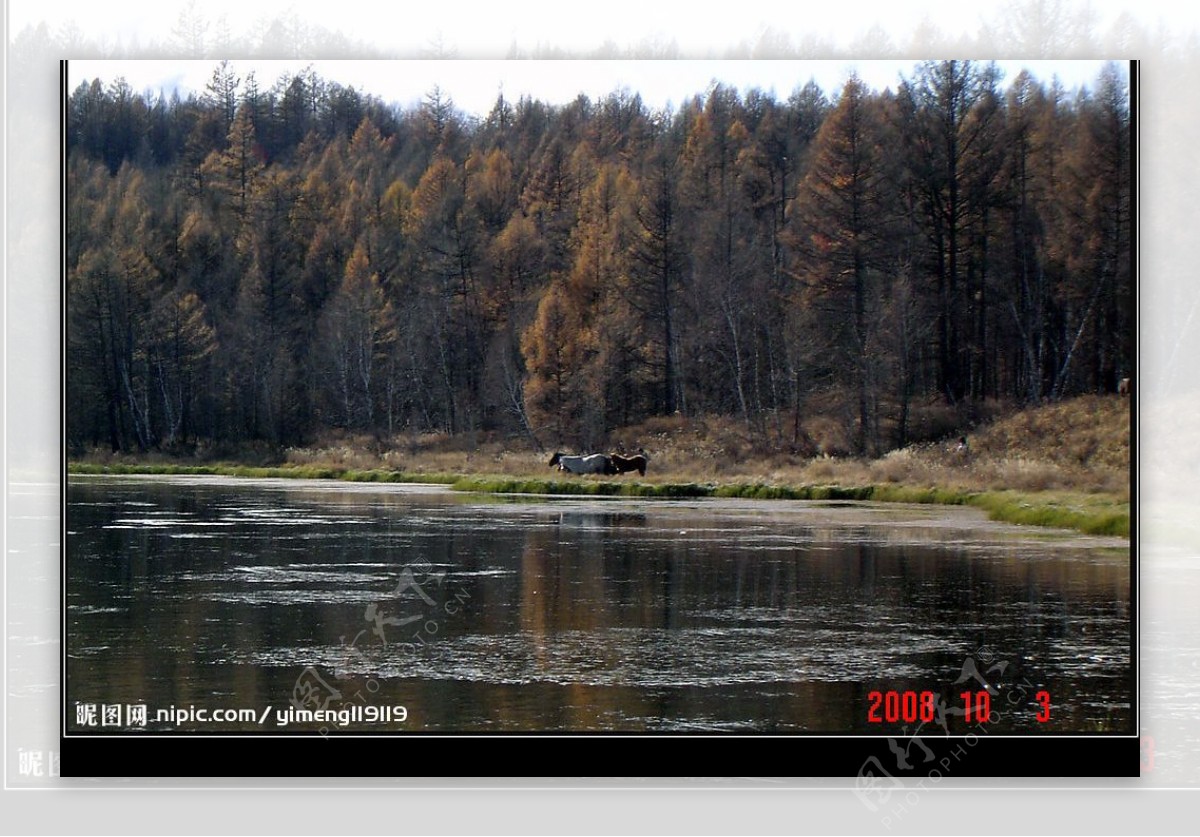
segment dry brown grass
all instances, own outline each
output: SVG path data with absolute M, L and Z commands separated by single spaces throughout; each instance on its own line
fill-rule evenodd
M 612 432 L 605 450 L 624 451 L 646 450 L 651 459 L 645 482 L 792 485 L 896 485 L 972 492 L 1010 489 L 1029 492 L 1069 491 L 1103 493 L 1127 502 L 1130 488 L 1130 398 L 1089 396 L 1013 413 L 966 433 L 970 452 L 956 451 L 957 430 L 953 428 L 944 441 L 915 444 L 871 460 L 831 454 L 848 444 L 843 426 L 828 415 L 808 415 L 796 440 L 785 417 L 769 418 L 754 427 L 734 417 L 660 417 Z M 333 434 L 310 446 L 286 449 L 281 464 L 363 471 L 382 470 L 412 474 L 453 474 L 536 479 L 550 477 L 550 451 L 536 451 L 527 439 L 483 435 L 407 434 L 384 439 L 367 435 Z M 934 410 L 925 418 L 938 425 L 949 418 Z M 615 479 L 641 480 L 636 474 Z
M 1011 456 L 1015 453 L 1028 460 L 1055 463 L 1065 468 L 1106 469 L 1128 471 L 1130 464 L 1131 413 L 1129 399 L 1112 396 L 1089 395 L 1016 413 L 976 433 L 971 441 L 976 453 L 996 457 Z
M 843 428 L 828 416 L 810 416 L 802 427 L 808 437 L 796 445 L 768 423 L 757 431 L 734 419 L 718 418 L 657 420 L 612 434 L 627 448 L 644 447 L 652 456 L 650 479 L 668 482 L 759 482 L 798 485 L 835 483 L 843 485 L 892 484 L 940 487 L 965 491 L 1014 489 L 1024 491 L 1079 491 L 1107 493 L 1128 500 L 1130 484 L 1130 400 L 1111 396 L 1086 396 L 1010 414 L 967 433 L 968 451 L 957 451 L 958 430 L 951 426 L 947 441 L 912 445 L 872 460 L 813 452 L 848 446 Z M 941 426 L 949 417 L 934 410 L 922 420 Z M 999 411 L 995 404 L 979 414 L 992 415 Z

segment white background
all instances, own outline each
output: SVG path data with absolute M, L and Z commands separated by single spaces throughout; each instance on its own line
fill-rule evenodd
M 5 606 L 5 790 L 0 799 L 0 828 L 6 833 L 596 833 L 1172 833 L 1194 833 L 1193 787 L 1200 786 L 1200 724 L 1192 720 L 1200 697 L 1200 526 L 1195 522 L 1195 477 L 1200 476 L 1195 361 L 1200 351 L 1195 204 L 1200 111 L 1195 105 L 1200 53 L 1187 47 L 1200 34 L 1200 13 L 1174 2 L 1030 0 L 1015 2 L 770 3 L 748 0 L 721 5 L 646 2 L 385 4 L 354 2 L 235 2 L 113 4 L 11 0 L 7 17 L 4 330 Z M 835 783 L 680 780 L 672 790 L 650 789 L 645 782 L 531 790 L 500 781 L 491 789 L 387 788 L 357 791 L 313 780 L 322 790 L 255 789 L 243 783 L 207 783 L 207 789 L 132 790 L 131 783 L 41 782 L 36 790 L 17 775 L 18 749 L 57 747 L 58 602 L 58 59 L 220 57 L 221 43 L 266 43 L 261 57 L 488 58 L 535 54 L 702 58 L 855 57 L 922 58 L 1140 58 L 1142 63 L 1140 210 L 1141 363 L 1136 378 L 1140 411 L 1142 731 L 1154 740 L 1156 768 L 1140 780 L 1105 782 L 1003 782 L 922 791 L 889 823 Z M 797 764 L 680 765 L 680 772 L 765 775 L 803 773 Z M 68 56 L 19 48 L 39 39 L 76 45 Z M 600 772 L 582 762 L 572 772 Z

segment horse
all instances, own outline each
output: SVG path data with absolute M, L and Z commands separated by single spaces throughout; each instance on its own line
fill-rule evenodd
M 556 451 L 549 463 L 550 468 L 557 465 L 560 472 L 568 472 L 574 474 L 599 474 L 612 475 L 618 473 L 609 457 L 603 454 L 595 454 L 579 456 L 569 456 Z
M 641 476 L 645 476 L 649 457 L 644 450 L 639 449 L 638 454 L 631 456 L 625 456 L 615 453 L 609 455 L 616 473 L 621 474 L 631 471 L 637 470 Z

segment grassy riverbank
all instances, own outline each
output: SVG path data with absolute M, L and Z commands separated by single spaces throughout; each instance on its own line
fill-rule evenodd
M 674 418 L 657 420 L 612 434 L 611 446 L 644 447 L 652 457 L 647 477 L 548 477 L 547 455 L 505 440 L 434 436 L 398 438 L 385 443 L 372 439 L 341 438 L 313 448 L 289 449 L 263 464 L 94 455 L 69 464 L 71 473 L 157 474 L 176 475 L 211 474 L 238 477 L 331 479 L 360 482 L 437 483 L 462 491 L 565 495 L 647 497 L 714 497 L 789 500 L 852 500 L 969 505 L 984 509 L 993 520 L 1074 529 L 1088 534 L 1130 536 L 1130 401 L 1114 397 L 1090 396 L 1011 414 L 967 433 L 967 451 L 958 451 L 956 443 L 932 443 L 897 449 L 875 459 L 793 453 L 732 420 Z
M 565 481 L 462 478 L 451 485 L 456 490 L 501 493 L 679 498 L 692 497 L 742 498 L 779 500 L 850 500 L 975 506 L 984 509 L 991 520 L 1048 527 L 1074 529 L 1087 534 L 1130 537 L 1129 503 L 1109 496 L 1068 492 L 1027 492 L 1009 491 L 965 492 L 942 489 L 892 485 L 843 486 L 837 485 L 812 485 L 790 486 L 738 483 L 718 485 L 690 483 L 619 483 L 595 481 Z
M 85 461 L 68 463 L 68 472 L 78 474 L 151 475 L 179 476 L 208 475 L 244 478 L 321 479 L 361 482 L 452 484 L 462 476 L 452 474 L 409 473 L 382 469 L 350 469 L 333 466 L 295 465 L 267 466 L 252 466 L 223 463 L 216 463 L 199 465 L 153 461 L 124 460 L 104 463 Z

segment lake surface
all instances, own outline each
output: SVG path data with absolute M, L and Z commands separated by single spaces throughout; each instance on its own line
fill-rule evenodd
M 623 731 L 682 732 L 899 733 L 927 703 L 939 709 L 925 733 L 966 732 L 962 693 L 987 691 L 993 733 L 1134 732 L 1130 548 L 1128 541 L 990 523 L 976 509 L 892 504 L 691 500 L 504 498 L 458 494 L 436 487 L 214 478 L 72 477 L 68 484 L 65 597 L 68 729 L 72 731 L 169 730 L 291 732 L 338 728 L 331 720 L 279 719 L 288 707 L 342 711 L 343 729 L 364 732 Z M 200 710 L 247 710 L 254 718 L 197 719 Z M 129 725 L 128 706 L 147 706 L 147 720 Z M 104 706 L 120 706 L 125 715 L 102 727 Z

